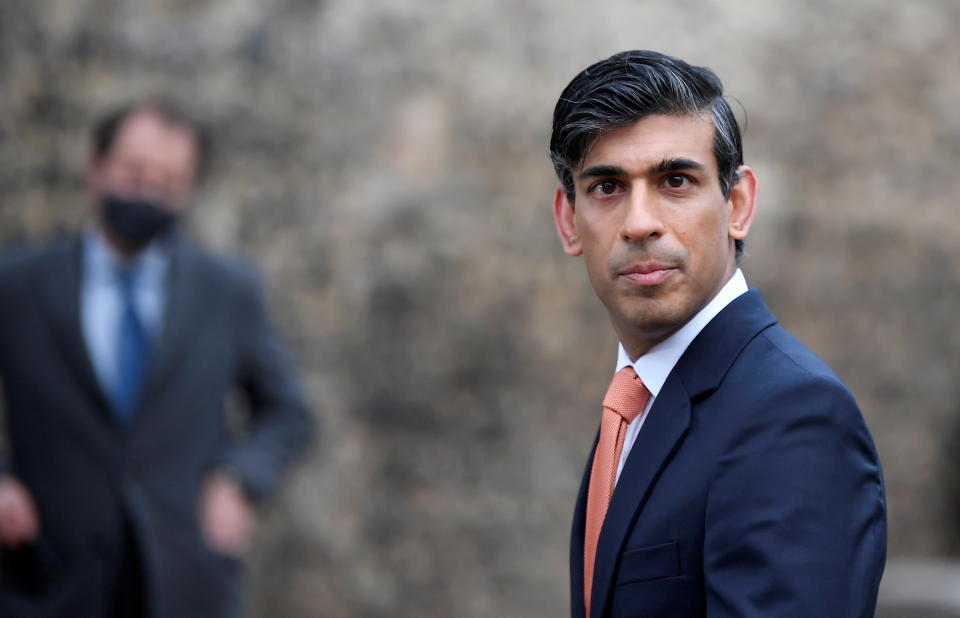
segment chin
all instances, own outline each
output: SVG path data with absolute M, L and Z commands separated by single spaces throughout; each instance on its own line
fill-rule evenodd
M 639 303 L 633 303 L 619 312 L 619 321 L 634 331 L 652 336 L 673 332 L 683 324 L 689 317 L 674 304 L 662 301 L 647 300 Z

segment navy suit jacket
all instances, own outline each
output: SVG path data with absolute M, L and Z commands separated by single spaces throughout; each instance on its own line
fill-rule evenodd
M 599 538 L 590 618 L 692 617 L 837 618 L 873 616 L 886 550 L 885 500 L 879 458 L 856 402 L 835 374 L 819 359 L 777 324 L 757 291 L 751 290 L 732 302 L 701 331 L 678 362 L 657 397 L 624 466 Z M 583 618 L 583 544 L 586 494 L 590 467 L 588 462 L 576 507 L 571 538 L 571 605 L 573 618 Z

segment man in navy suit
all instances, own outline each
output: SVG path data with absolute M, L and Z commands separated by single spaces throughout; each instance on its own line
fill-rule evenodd
M 738 264 L 755 211 L 757 179 L 743 161 L 740 129 L 713 72 L 652 51 L 629 51 L 599 62 L 578 74 L 562 93 L 555 109 L 550 151 L 560 181 L 553 204 L 556 227 L 566 254 L 583 257 L 590 283 L 606 308 L 620 343 L 616 372 L 602 406 L 601 431 L 587 465 L 575 513 L 570 545 L 572 617 L 764 617 L 831 618 L 872 616 L 885 558 L 886 536 L 885 501 L 879 458 L 856 402 L 831 369 L 776 323 L 757 290 L 749 290 Z
M 242 559 L 255 531 L 255 503 L 276 489 L 282 473 L 304 446 L 313 424 L 293 364 L 269 315 L 258 279 L 244 264 L 207 253 L 178 232 L 178 222 L 191 206 L 207 152 L 204 130 L 175 104 L 153 100 L 123 107 L 105 117 L 95 129 L 86 182 L 94 205 L 90 225 L 82 235 L 0 260 L 0 371 L 10 452 L 0 457 L 0 617 L 15 618 L 234 618 L 239 612 Z M 224 404 L 232 393 L 245 395 L 247 423 L 229 423 Z

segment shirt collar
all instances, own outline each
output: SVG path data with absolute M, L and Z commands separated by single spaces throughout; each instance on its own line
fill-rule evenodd
M 735 273 L 711 301 L 682 327 L 666 339 L 654 346 L 650 350 L 635 361 L 631 361 L 621 342 L 618 349 L 617 372 L 627 366 L 632 366 L 652 396 L 656 397 L 673 368 L 693 340 L 706 325 L 724 308 L 732 301 L 748 290 L 744 275 L 738 268 Z

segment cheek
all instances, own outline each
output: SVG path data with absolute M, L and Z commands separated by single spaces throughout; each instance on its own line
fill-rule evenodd
M 104 188 L 117 189 L 124 189 L 130 184 L 129 179 L 129 175 L 124 169 L 114 166 L 105 171 L 102 177 L 102 184 Z
M 579 227 L 584 264 L 592 286 L 598 294 L 602 294 L 603 289 L 609 285 L 608 268 L 609 253 L 606 244 L 589 230 Z
M 602 283 L 606 272 L 606 255 L 601 251 L 594 244 L 589 247 L 585 246 L 583 255 L 586 269 L 589 277 L 595 286 Z
M 608 213 L 593 213 L 589 216 L 584 216 L 582 210 L 577 213 L 575 224 L 584 252 L 596 255 L 609 253 L 611 246 L 615 244 L 618 236 L 618 222 L 616 218 Z
M 677 234 L 686 248 L 691 259 L 710 262 L 721 259 L 728 241 L 728 234 L 727 221 L 722 211 L 711 208 L 708 212 L 700 213 L 700 216 L 688 221 L 686 225 L 679 230 Z

